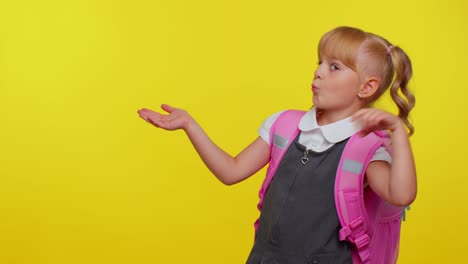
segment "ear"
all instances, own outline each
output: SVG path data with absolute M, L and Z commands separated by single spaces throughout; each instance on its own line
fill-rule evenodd
M 361 100 L 362 99 L 368 98 L 375 94 L 380 84 L 380 80 L 378 78 L 374 77 L 369 77 L 371 78 L 367 78 L 363 83 L 359 91 L 358 96 Z

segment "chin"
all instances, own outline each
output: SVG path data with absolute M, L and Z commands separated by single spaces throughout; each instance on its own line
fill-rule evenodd
M 316 100 L 313 100 L 313 106 L 314 106 L 318 109 L 323 109 L 324 107 L 325 106 Z
M 317 105 L 321 105 L 320 104 L 316 98 L 315 95 L 312 100 L 312 104 L 317 107 L 319 106 Z

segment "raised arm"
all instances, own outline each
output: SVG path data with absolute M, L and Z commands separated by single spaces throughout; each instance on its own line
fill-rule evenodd
M 205 164 L 214 175 L 223 183 L 227 185 L 231 185 L 239 182 L 249 177 L 266 165 L 269 160 L 269 146 L 264 140 L 259 137 L 236 156 L 234 157 L 224 151 L 215 144 L 208 136 L 201 127 L 186 111 L 163 104 L 161 108 L 169 114 L 163 114 L 144 108 L 138 111 L 140 117 L 157 127 L 167 130 L 172 130 L 183 129 L 187 135 L 197 152 Z
M 361 133 L 366 134 L 375 130 L 389 130 L 391 133 L 392 149 L 392 164 L 382 161 L 375 161 L 370 163 L 367 169 L 366 174 L 367 181 L 370 187 L 382 198 L 392 204 L 402 206 L 410 205 L 414 201 L 417 191 L 417 186 L 415 166 L 409 139 L 403 123 L 399 118 L 389 113 L 376 109 L 364 109 L 357 112 L 353 116 L 354 119 L 360 119 L 363 126 Z

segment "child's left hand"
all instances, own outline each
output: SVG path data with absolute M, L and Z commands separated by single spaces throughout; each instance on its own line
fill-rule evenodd
M 388 130 L 393 132 L 399 129 L 404 129 L 403 123 L 401 119 L 394 115 L 388 112 L 373 108 L 364 108 L 366 109 L 361 109 L 354 113 L 351 120 L 357 121 L 362 127 L 360 134 L 364 136 L 368 134 L 373 131 L 382 130 Z

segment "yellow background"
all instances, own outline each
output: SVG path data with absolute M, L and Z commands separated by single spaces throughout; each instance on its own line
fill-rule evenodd
M 466 162 L 467 93 L 468 29 L 468 4 L 461 0 L 433 1 L 351 1 L 347 0 L 325 1 L 229 1 L 57 0 L 2 0 L 0 6 L 0 264 L 44 263 L 244 263 L 252 246 L 258 188 L 264 176 L 264 170 L 246 181 L 231 187 L 224 186 L 204 167 L 182 131 L 168 132 L 157 129 L 138 118 L 136 111 L 143 107 L 158 109 L 161 103 L 168 103 L 188 110 L 203 126 L 211 137 L 228 152 L 235 154 L 257 137 L 257 129 L 266 116 L 286 108 L 307 109 L 311 104 L 310 85 L 317 60 L 316 47 L 322 33 L 340 25 L 354 26 L 379 34 L 405 49 L 413 61 L 414 77 L 411 83 L 417 98 L 417 105 L 412 116 L 417 132 L 412 138 L 419 179 L 419 194 L 403 227 L 399 263 L 462 263 L 466 256 L 468 201 Z

